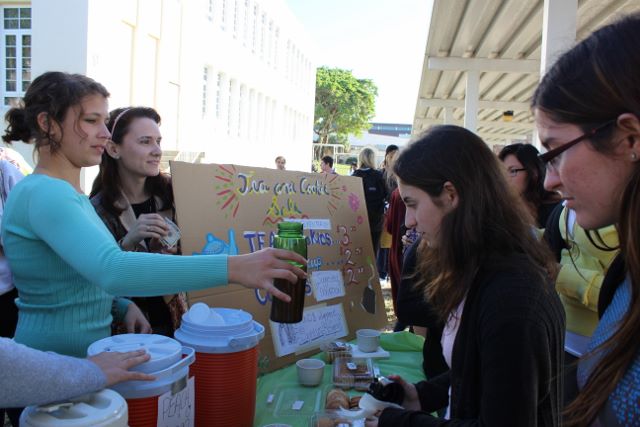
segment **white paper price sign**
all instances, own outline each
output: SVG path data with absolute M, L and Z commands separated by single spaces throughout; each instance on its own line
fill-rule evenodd
M 342 272 L 331 270 L 329 271 L 314 271 L 311 275 L 311 283 L 315 298 L 319 302 L 339 297 L 343 297 L 345 294 L 345 290 Z
M 184 381 L 178 381 L 173 389 L 158 397 L 158 418 L 157 427 L 194 427 L 195 413 L 195 401 L 194 376 L 187 380 L 185 376 Z

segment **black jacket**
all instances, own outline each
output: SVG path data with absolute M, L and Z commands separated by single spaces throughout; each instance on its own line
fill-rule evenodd
M 563 307 L 551 284 L 543 281 L 534 271 L 530 263 L 521 256 L 513 255 L 479 272 L 475 283 L 468 292 L 459 329 L 454 343 L 451 369 L 438 377 L 416 384 L 424 412 L 384 409 L 379 420 L 379 427 L 396 426 L 509 426 L 559 426 L 561 421 L 562 397 L 562 369 L 565 321 Z M 433 417 L 429 413 L 448 405 L 448 387 L 452 388 L 451 421 Z
M 442 352 L 441 339 L 444 325 L 432 305 L 425 298 L 423 289 L 416 289 L 414 275 L 417 256 L 417 249 L 421 239 L 417 239 L 407 250 L 404 257 L 402 272 L 402 279 L 398 288 L 397 301 L 397 318 L 402 324 L 424 327 L 428 329 L 423 349 L 423 369 L 427 378 L 432 378 L 447 371 L 448 367 Z

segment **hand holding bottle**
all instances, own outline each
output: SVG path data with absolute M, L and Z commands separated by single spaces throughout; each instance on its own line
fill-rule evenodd
M 228 257 L 228 278 L 230 283 L 235 283 L 240 284 L 248 288 L 258 289 L 262 289 L 273 296 L 286 302 L 290 302 L 290 297 L 276 288 L 273 283 L 273 279 L 282 279 L 295 283 L 300 279 L 306 279 L 306 274 L 304 270 L 291 263 L 292 262 L 301 265 L 306 266 L 306 259 L 294 252 L 280 249 L 270 248 L 266 248 L 250 254 L 233 256 Z

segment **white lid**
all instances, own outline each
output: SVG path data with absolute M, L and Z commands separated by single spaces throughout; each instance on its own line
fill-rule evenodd
M 193 348 L 198 352 L 209 353 L 229 353 L 242 351 L 256 346 L 264 336 L 264 327 L 254 320 L 250 313 L 239 309 L 219 308 L 209 308 L 205 303 L 196 303 L 182 317 L 181 327 L 174 334 L 175 338 L 183 344 Z
M 123 334 L 110 337 L 97 341 L 90 345 L 87 351 L 88 356 L 93 356 L 99 353 L 107 351 L 114 352 L 126 352 L 135 350 L 144 349 L 151 356 L 150 360 L 130 370 L 151 374 L 169 367 L 179 361 L 182 357 L 182 345 L 174 339 L 164 336 L 153 334 Z
M 26 427 L 126 427 L 128 423 L 128 415 L 127 404 L 123 397 L 114 391 L 106 389 L 101 391 L 84 395 L 65 402 L 47 405 L 27 407 L 23 412 L 20 419 L 20 425 Z

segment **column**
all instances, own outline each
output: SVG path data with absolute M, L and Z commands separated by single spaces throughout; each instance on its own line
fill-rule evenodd
M 575 43 L 577 24 L 577 0 L 545 0 L 544 3 L 542 36 L 540 70 L 540 77 L 542 78 L 546 72 L 553 64 L 559 55 Z M 542 148 L 539 139 L 537 129 L 533 129 L 532 142 L 538 149 Z
M 466 71 L 466 85 L 465 102 L 464 125 L 465 128 L 473 132 L 477 131 L 477 119 L 479 95 L 479 71 L 475 70 Z
M 555 61 L 560 53 L 564 52 L 575 43 L 577 23 L 577 0 L 545 0 L 544 4 L 541 55 L 541 64 L 540 75 L 542 77 Z

